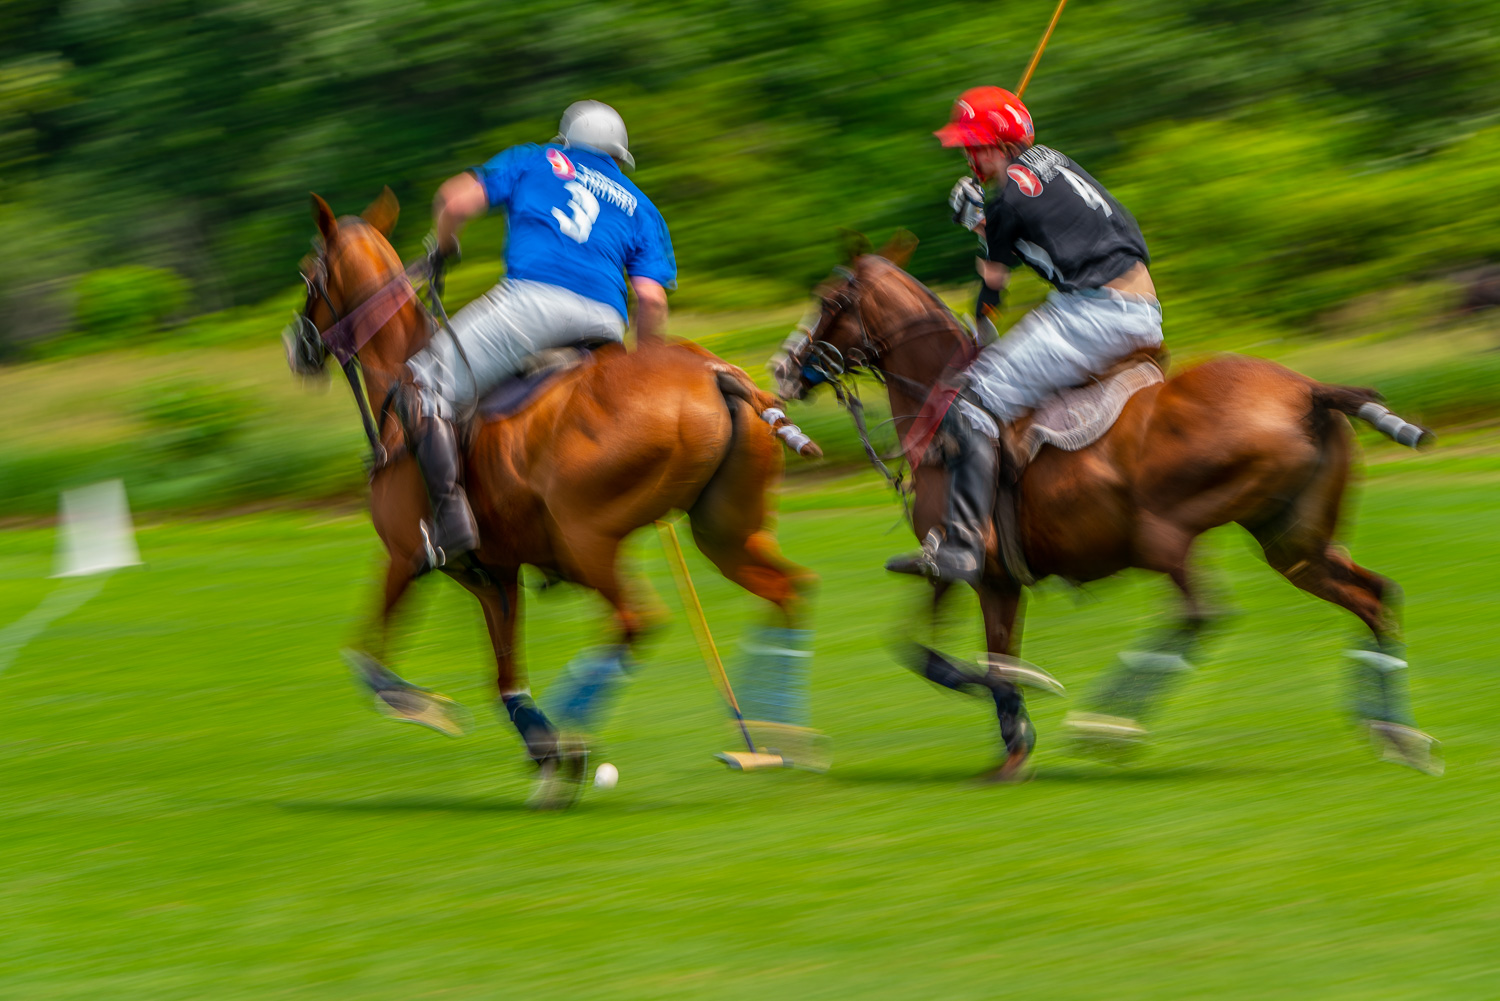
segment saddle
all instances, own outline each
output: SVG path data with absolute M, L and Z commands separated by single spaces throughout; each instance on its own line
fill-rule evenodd
M 1092 382 L 1063 390 L 1033 410 L 1031 414 L 1014 423 L 1011 444 L 1018 455 L 1007 456 L 1013 459 L 1024 457 L 1023 466 L 1033 460 L 1044 445 L 1051 445 L 1065 451 L 1078 451 L 1099 440 L 1113 425 L 1131 397 L 1144 388 L 1164 381 L 1166 355 L 1164 350 L 1159 352 L 1137 352 L 1116 363 Z
M 601 339 L 595 339 L 543 350 L 529 356 L 524 360 L 522 371 L 498 384 L 481 398 L 478 405 L 478 421 L 487 423 L 512 417 L 522 410 L 563 373 L 593 362 L 595 353 L 599 348 L 619 342 Z
M 1128 401 L 1140 390 L 1163 382 L 1169 353 L 1164 348 L 1137 351 L 1119 361 L 1090 383 L 1063 390 L 1004 431 L 997 446 L 1001 453 L 1001 477 L 993 519 L 997 534 L 1001 560 L 1007 572 L 1019 585 L 1028 586 L 1036 581 L 1026 562 L 1019 535 L 1016 508 L 1019 484 L 1027 467 L 1045 444 L 1066 451 L 1078 451 L 1100 440 L 1118 419 Z

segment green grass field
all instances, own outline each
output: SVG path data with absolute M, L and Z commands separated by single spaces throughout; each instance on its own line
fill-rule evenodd
M 1124 770 L 1069 758 L 1055 744 L 1064 702 L 1034 701 L 1041 737 L 1035 781 L 1020 787 L 984 787 L 970 778 L 994 759 L 994 720 L 982 704 L 933 689 L 895 664 L 887 651 L 922 589 L 880 571 L 882 558 L 912 542 L 871 474 L 797 485 L 783 500 L 784 549 L 823 575 L 815 610 L 814 717 L 837 741 L 831 773 L 728 773 L 709 756 L 733 743 L 681 613 L 644 648 L 641 670 L 601 735 L 600 756 L 619 765 L 621 784 L 560 815 L 525 811 L 529 775 L 513 732 L 495 721 L 478 607 L 447 580 L 418 587 L 395 666 L 467 703 L 476 726 L 460 741 L 384 721 L 365 706 L 336 657 L 368 603 L 380 548 L 362 514 L 295 512 L 146 523 L 138 531 L 144 567 L 115 572 L 95 598 L 17 651 L 0 681 L 6 715 L 0 743 L 0 996 L 8 999 L 449 998 L 1047 998 L 1493 998 L 1500 995 L 1500 728 L 1495 718 L 1500 464 L 1490 451 L 1456 460 L 1374 445 L 1351 539 L 1356 558 L 1404 584 L 1417 717 L 1445 742 L 1450 770 L 1441 780 L 1375 761 L 1342 715 L 1342 649 L 1355 634 L 1355 620 L 1296 591 L 1256 560 L 1244 535 L 1210 535 L 1200 556 L 1236 611 L 1160 719 L 1158 745 Z M 1168 606 L 1161 582 L 1130 576 L 1075 592 L 1050 584 L 1031 602 L 1024 652 L 1080 692 Z M 526 654 L 541 701 L 566 658 L 604 635 L 597 599 L 563 588 L 526 596 Z M 0 628 L 23 618 L 56 586 L 51 529 L 0 532 Z M 728 648 L 761 611 L 694 558 L 693 568 L 720 642 Z M 642 535 L 633 562 L 671 608 L 677 604 L 655 536 Z M 973 650 L 978 628 L 961 607 L 944 634 L 950 650 Z

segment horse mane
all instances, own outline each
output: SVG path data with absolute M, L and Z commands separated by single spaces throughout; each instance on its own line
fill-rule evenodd
M 963 323 L 949 306 L 929 287 L 896 263 L 878 254 L 867 254 L 858 259 L 858 264 L 865 265 L 876 263 L 893 272 L 897 281 L 927 300 L 934 308 L 925 314 L 935 320 L 934 328 L 949 332 L 964 352 L 966 361 L 971 360 L 981 346 L 972 330 Z M 910 326 L 915 327 L 920 318 L 910 320 Z
M 338 219 L 341 238 L 347 228 L 356 227 L 362 232 L 366 242 L 380 259 L 379 264 L 383 270 L 375 280 L 373 290 L 360 298 L 360 303 L 405 270 L 400 258 L 387 237 L 377 226 L 360 216 L 345 216 Z M 410 332 L 404 361 L 408 360 L 430 343 L 438 327 L 437 320 L 419 296 L 414 296 L 411 302 L 422 322 L 416 330 Z M 346 306 L 349 311 L 355 306 Z

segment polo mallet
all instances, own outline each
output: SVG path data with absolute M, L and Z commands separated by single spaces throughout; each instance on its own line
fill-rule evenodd
M 1024 93 L 1057 24 L 1067 0 L 1059 0 L 1053 16 L 1032 57 L 1015 91 L 1017 98 L 1023 97 Z
M 656 525 L 680 595 L 706 666 L 732 714 L 747 748 L 744 752 L 732 751 L 719 753 L 714 756 L 732 769 L 742 771 L 787 767 L 787 763 L 781 754 L 764 753 L 756 748 L 724 668 L 696 593 L 674 525 L 668 521 L 657 521 Z

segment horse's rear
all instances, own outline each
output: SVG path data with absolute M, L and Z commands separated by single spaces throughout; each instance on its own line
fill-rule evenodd
M 471 472 L 469 489 L 484 530 L 479 558 L 484 565 L 513 566 L 528 562 L 600 591 L 617 608 L 627 640 L 641 625 L 615 572 L 620 543 L 632 532 L 681 509 L 689 512 L 698 546 L 726 575 L 789 614 L 805 572 L 782 561 L 768 529 L 767 494 L 782 472 L 781 444 L 741 397 L 725 393 L 722 383 L 729 366 L 705 352 L 681 345 L 660 345 L 628 353 L 616 345 L 599 350 L 593 361 L 564 375 L 525 411 L 511 419 L 486 424 L 477 435 L 466 462 Z
M 1307 533 L 1332 536 L 1347 475 L 1351 441 L 1348 421 L 1323 399 L 1323 385 L 1267 360 L 1228 355 L 1199 364 L 1133 396 L 1110 431 L 1092 446 L 1072 453 L 1045 448 L 1027 471 L 1022 506 L 1032 570 L 1091 580 L 1133 565 L 1171 573 L 1194 538 L 1219 524 L 1240 523 L 1259 535 L 1275 524 L 1291 521 L 1303 524 Z
M 1348 479 L 1353 442 L 1348 416 L 1358 414 L 1398 441 L 1416 445 L 1426 433 L 1386 412 L 1372 391 L 1320 383 L 1264 359 L 1223 355 L 1136 394 L 1105 438 L 1076 454 L 1045 450 L 1027 474 L 1022 509 L 1032 570 L 1088 580 L 1134 566 L 1169 574 L 1185 601 L 1184 628 L 1152 650 L 1129 655 L 1105 683 L 1095 711 L 1073 717 L 1074 733 L 1086 739 L 1116 740 L 1121 727 L 1143 735 L 1138 724 L 1169 676 L 1185 667 L 1199 630 L 1212 619 L 1212 610 L 1200 604 L 1189 556 L 1196 537 L 1212 528 L 1236 522 L 1254 534 L 1270 564 L 1296 586 L 1352 612 L 1372 633 L 1368 649 L 1356 649 L 1357 709 L 1388 756 L 1428 771 L 1440 770 L 1431 739 L 1413 726 L 1402 679 L 1395 673 L 1406 667 L 1388 580 L 1354 563 L 1334 541 Z

